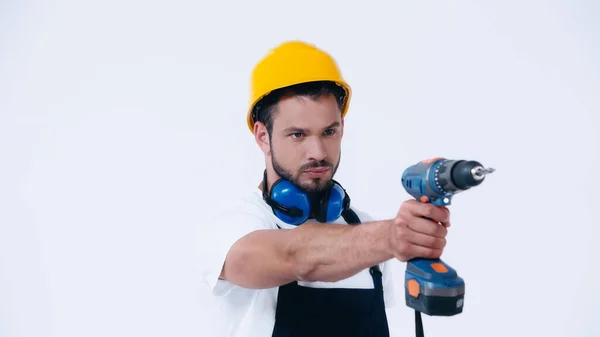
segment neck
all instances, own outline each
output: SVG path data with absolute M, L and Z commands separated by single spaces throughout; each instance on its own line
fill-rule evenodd
M 269 177 L 270 173 L 269 171 L 265 169 L 263 174 L 263 178 L 260 182 L 258 186 L 259 189 L 264 192 L 268 194 L 271 188 L 274 183 L 280 177 L 275 173 L 271 173 L 276 176 L 274 177 Z

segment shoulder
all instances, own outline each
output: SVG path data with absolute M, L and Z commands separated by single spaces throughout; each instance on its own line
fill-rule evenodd
M 248 192 L 231 199 L 226 200 L 223 204 L 214 209 L 202 224 L 201 235 L 202 274 L 205 281 L 213 294 L 221 296 L 229 294 L 235 287 L 230 283 L 219 278 L 224 263 L 231 247 L 242 237 L 254 231 L 276 228 L 270 214 L 270 209 L 262 199 L 262 194 L 258 190 Z
M 267 227 L 271 220 L 272 213 L 269 207 L 263 200 L 259 190 L 247 192 L 234 198 L 227 200 L 213 211 L 210 219 L 211 225 L 215 225 L 219 224 L 224 225 Z
M 244 236 L 254 231 L 276 229 L 276 224 L 272 217 L 269 206 L 262 200 L 262 196 L 259 191 L 250 191 L 227 200 L 209 212 L 202 222 L 200 230 L 202 234 L 202 239 L 205 246 L 205 253 L 208 259 L 216 258 L 221 265 L 223 258 L 235 242 L 236 242 Z M 222 257 L 215 253 L 217 251 L 222 252 Z M 220 265 L 218 267 L 220 272 Z

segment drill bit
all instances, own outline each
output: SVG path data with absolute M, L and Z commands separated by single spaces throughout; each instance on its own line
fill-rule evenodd
M 477 167 L 475 167 L 472 171 L 473 177 L 478 180 L 481 179 L 482 179 L 488 174 L 490 174 L 494 172 L 496 170 L 493 168 L 486 168 L 479 166 Z

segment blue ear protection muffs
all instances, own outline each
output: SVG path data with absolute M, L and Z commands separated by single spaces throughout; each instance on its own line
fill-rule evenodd
M 282 221 L 288 224 L 295 225 L 299 225 L 303 223 L 311 217 L 318 221 L 323 223 L 335 221 L 340 217 L 343 211 L 349 208 L 350 204 L 350 198 L 342 186 L 333 179 L 330 188 L 325 189 L 325 191 L 317 197 L 310 196 L 288 180 L 284 179 L 279 179 L 272 185 L 270 193 L 267 194 L 268 187 L 267 182 L 266 171 L 265 169 L 263 181 L 263 198 L 268 205 L 272 208 L 275 215 Z

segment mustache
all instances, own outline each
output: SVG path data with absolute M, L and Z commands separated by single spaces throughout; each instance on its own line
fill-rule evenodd
M 314 161 L 301 166 L 300 170 L 302 171 L 317 168 L 331 168 L 332 166 L 333 165 L 328 162 L 323 160 L 324 161 Z

